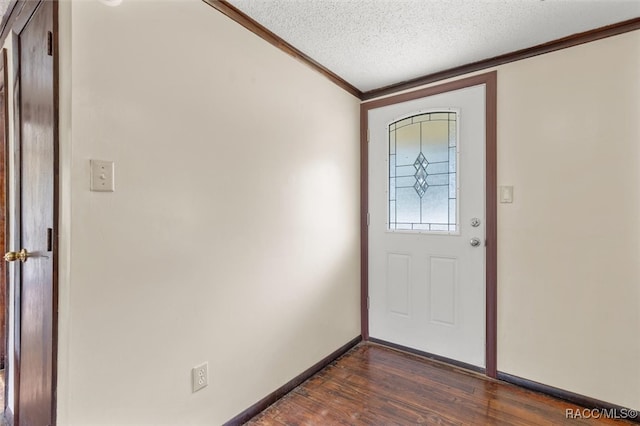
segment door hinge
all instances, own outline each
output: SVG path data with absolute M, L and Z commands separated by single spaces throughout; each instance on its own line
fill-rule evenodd
M 53 229 L 51 228 L 47 228 L 47 251 L 50 252 L 53 250 Z
M 51 31 L 48 31 L 47 36 L 47 54 L 50 56 L 54 55 L 53 54 L 53 35 Z
M 369 310 L 370 304 L 370 299 L 367 295 L 367 310 Z
M 366 218 L 366 223 L 368 227 L 370 224 L 370 215 L 371 214 L 367 213 Z
M 369 143 L 370 139 L 370 131 L 368 127 L 367 129 L 367 143 Z

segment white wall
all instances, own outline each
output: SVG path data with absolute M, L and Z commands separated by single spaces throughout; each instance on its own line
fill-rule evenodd
M 324 78 L 198 0 L 164 1 L 125 1 L 116 8 L 95 1 L 61 3 L 61 256 L 58 421 L 64 425 L 99 425 L 220 424 L 251 405 L 359 334 L 359 101 Z M 116 193 L 90 193 L 88 164 L 91 158 L 116 162 Z M 210 387 L 192 395 L 190 388 L 190 369 L 208 360 Z
M 499 204 L 498 292 L 499 296 L 498 370 L 631 408 L 640 408 L 640 226 L 640 31 L 629 33 L 503 66 L 498 69 L 498 184 L 514 186 L 514 204 Z

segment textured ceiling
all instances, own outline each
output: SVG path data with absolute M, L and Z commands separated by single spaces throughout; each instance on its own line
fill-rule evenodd
M 633 18 L 640 17 L 640 0 L 360 0 L 229 0 L 230 3 L 304 53 L 362 91 L 370 90 L 543 43 L 577 33 Z

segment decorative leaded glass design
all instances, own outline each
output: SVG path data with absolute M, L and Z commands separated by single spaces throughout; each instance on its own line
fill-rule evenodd
M 388 229 L 393 230 L 406 230 L 452 232 L 457 232 L 457 112 L 439 111 L 421 114 L 399 120 L 389 125 L 389 152 Z
M 417 171 L 414 176 L 416 180 L 414 187 L 419 196 L 422 198 L 428 187 L 427 180 L 428 174 L 426 170 L 428 163 L 421 151 L 414 165 Z

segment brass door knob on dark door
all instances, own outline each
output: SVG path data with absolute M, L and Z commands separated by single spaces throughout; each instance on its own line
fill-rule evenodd
M 19 252 L 15 252 L 11 251 L 6 253 L 4 256 L 4 260 L 8 262 L 20 261 L 24 263 L 30 255 L 27 250 L 23 248 Z

